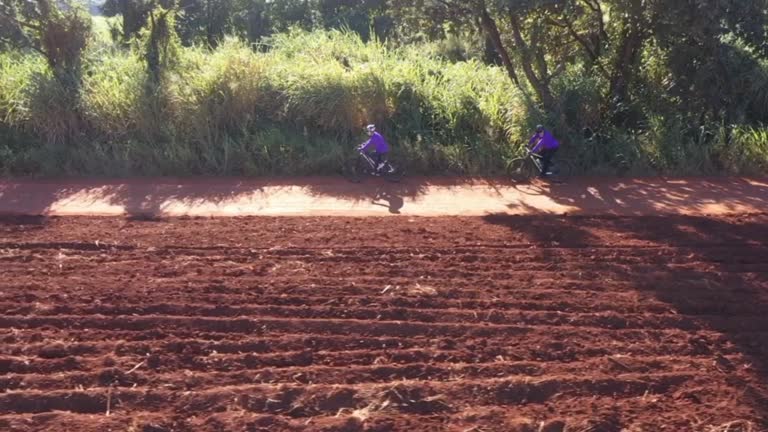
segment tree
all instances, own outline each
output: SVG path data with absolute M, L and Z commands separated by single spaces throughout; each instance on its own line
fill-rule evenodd
M 346 27 L 361 35 L 364 41 L 371 37 L 370 32 L 372 26 L 378 39 L 386 39 L 392 27 L 392 19 L 387 14 L 387 0 L 317 0 L 318 13 L 323 26 L 327 28 L 339 28 Z
M 145 25 L 150 11 L 154 7 L 153 0 L 106 0 L 101 8 L 105 16 L 111 17 L 119 15 L 122 17 L 122 36 L 123 42 L 128 42 L 132 37 L 136 36 Z
M 711 107 L 718 105 L 716 93 L 724 91 L 728 83 L 716 83 L 714 70 L 723 72 L 729 67 L 722 62 L 734 56 L 724 54 L 728 49 L 724 39 L 730 36 L 758 56 L 766 57 L 768 50 L 766 39 L 768 0 L 699 0 L 695 1 L 659 0 L 391 0 L 392 14 L 398 18 L 398 31 L 422 35 L 427 38 L 443 37 L 446 28 L 457 27 L 471 28 L 479 25 L 492 45 L 511 80 L 522 89 L 530 88 L 535 98 L 546 111 L 557 113 L 559 106 L 551 86 L 562 72 L 575 65 L 584 66 L 604 83 L 602 118 L 617 123 L 637 120 L 628 114 L 637 95 L 643 92 L 642 60 L 650 45 L 655 46 L 667 53 L 665 66 L 669 69 L 679 94 L 692 101 L 704 98 Z
M 701 123 L 707 120 L 731 122 L 744 120 L 744 115 L 754 116 L 753 121 L 763 122 L 767 120 L 765 98 L 768 87 L 763 70 L 757 62 L 766 58 L 766 46 L 765 33 L 768 20 L 768 0 L 701 0 L 687 8 L 670 0 L 665 5 L 664 13 L 658 9 L 652 21 L 653 40 L 665 56 L 673 84 L 668 91 L 686 102 L 689 111 L 699 113 Z M 752 109 L 745 109 L 752 104 Z
M 111 17 L 119 15 L 122 17 L 122 36 L 123 42 L 127 43 L 134 37 L 138 35 L 141 29 L 145 27 L 151 11 L 158 7 L 169 9 L 173 8 L 176 4 L 176 0 L 106 0 L 101 8 L 105 16 Z
M 89 13 L 78 6 L 65 1 L 39 0 L 6 0 L 0 7 L 0 40 L 11 46 L 35 51 L 44 57 L 54 76 L 65 89 L 75 92 L 80 88 L 82 74 L 82 59 L 91 30 L 91 21 Z
M 233 19 L 233 25 L 236 30 L 249 41 L 258 41 L 263 37 L 268 36 L 272 31 L 272 24 L 269 12 L 269 5 L 267 0 L 236 0 L 235 9 Z
M 197 40 L 204 40 L 208 46 L 215 47 L 226 34 L 233 32 L 233 22 L 235 14 L 235 0 L 180 0 L 179 7 L 182 11 L 177 22 L 177 27 L 182 41 L 188 44 Z
M 292 26 L 296 26 L 307 29 L 313 28 L 315 22 L 313 16 L 315 11 L 313 2 L 309 0 L 282 0 L 274 1 L 267 2 L 270 19 L 272 23 L 273 31 L 281 32 L 286 31 Z
M 148 13 L 148 22 L 146 27 L 142 32 L 144 47 L 143 53 L 147 66 L 150 89 L 162 83 L 166 73 L 176 63 L 178 56 L 178 37 L 175 28 L 175 19 L 177 12 L 176 8 L 166 9 L 158 7 Z
M 393 0 L 401 18 L 404 15 L 410 16 L 414 27 L 421 27 L 425 21 L 432 21 L 432 25 L 427 26 L 428 34 L 435 34 L 448 23 L 457 26 L 471 26 L 478 25 L 484 32 L 497 53 L 509 77 L 518 87 L 523 88 L 518 72 L 517 63 L 512 54 L 513 49 L 520 57 L 520 65 L 528 82 L 536 93 L 539 100 L 547 110 L 555 110 L 556 106 L 549 87 L 549 83 L 554 75 L 550 73 L 544 58 L 545 46 L 539 43 L 542 35 L 541 19 L 530 12 L 538 6 L 537 2 L 515 2 L 492 0 L 418 0 L 414 2 L 403 0 Z M 533 38 L 527 41 L 525 33 L 530 33 Z M 550 1 L 548 6 L 556 6 L 558 2 Z

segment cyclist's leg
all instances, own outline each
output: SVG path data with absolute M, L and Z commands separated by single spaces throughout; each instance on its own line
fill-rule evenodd
M 384 152 L 386 153 L 380 153 L 379 166 L 381 170 L 387 170 L 390 172 L 392 171 L 392 167 L 389 163 L 388 156 L 388 152 Z
M 377 151 L 373 151 L 369 154 L 374 164 L 374 169 L 376 173 L 380 173 L 381 160 L 382 156 L 381 153 L 375 152 Z
M 557 151 L 557 149 L 546 149 L 541 152 L 542 160 L 542 166 L 541 175 L 544 176 L 548 175 L 551 167 L 553 157 Z
M 534 157 L 534 162 L 537 170 L 540 177 L 544 177 L 547 169 L 547 150 L 543 148 L 540 152 L 531 154 L 533 159 Z
M 555 157 L 558 152 L 559 148 L 554 148 L 553 150 L 552 148 L 552 153 L 550 159 L 550 164 L 549 169 L 554 171 L 557 175 L 559 172 L 559 170 L 555 162 Z

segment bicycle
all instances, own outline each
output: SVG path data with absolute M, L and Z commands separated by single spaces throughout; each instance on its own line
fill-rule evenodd
M 509 174 L 514 181 L 522 181 L 529 180 L 539 175 L 542 171 L 542 158 L 539 154 L 531 152 L 530 149 L 527 149 L 527 155 L 513 159 L 507 165 Z M 570 176 L 573 170 L 572 164 L 566 159 L 559 159 L 556 161 L 551 161 L 549 169 L 551 173 L 548 177 L 557 181 L 561 181 Z
M 387 160 L 381 170 L 377 169 L 376 161 L 359 147 L 357 147 L 357 154 L 345 163 L 342 168 L 342 173 L 350 182 L 359 183 L 365 177 L 370 176 L 381 177 L 390 182 L 397 182 L 401 180 L 405 174 L 403 169 L 389 160 Z

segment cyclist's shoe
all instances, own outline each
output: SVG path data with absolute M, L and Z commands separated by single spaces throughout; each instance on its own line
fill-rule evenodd
M 381 163 L 379 164 L 378 164 L 377 168 L 377 172 L 381 172 L 385 166 L 385 163 Z

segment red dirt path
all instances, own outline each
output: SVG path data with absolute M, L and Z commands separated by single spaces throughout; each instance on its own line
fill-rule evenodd
M 176 179 L 172 178 L 111 180 L 93 179 L 49 179 L 0 181 L 0 214 L 139 216 L 374 216 L 394 214 L 414 216 L 480 216 L 499 213 L 515 214 L 646 215 L 671 214 L 707 215 L 726 215 L 761 212 L 768 210 L 768 179 L 726 178 L 572 179 L 563 184 L 536 181 L 531 184 L 519 184 L 502 179 L 407 178 L 398 185 L 370 178 L 361 184 L 353 184 L 338 178 L 320 177 L 316 178 L 256 179 L 220 178 Z
M 79 217 L 63 218 L 5 217 L 0 224 L 0 431 L 466 431 L 726 431 L 759 431 L 768 429 L 768 214 L 712 218 L 691 216 L 579 217 L 498 215 L 466 218 L 259 218 L 139 220 Z

